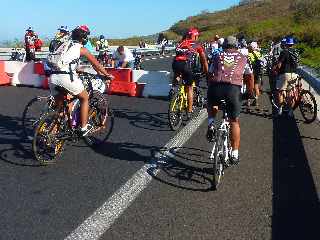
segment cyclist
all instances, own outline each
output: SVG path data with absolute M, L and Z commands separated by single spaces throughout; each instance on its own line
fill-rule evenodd
M 248 70 L 250 73 L 250 67 L 246 56 L 239 52 L 237 48 L 238 44 L 237 38 L 233 36 L 230 36 L 225 39 L 224 46 L 224 51 L 215 56 L 213 60 L 213 71 L 208 74 L 208 91 L 207 95 L 208 103 L 207 109 L 208 113 L 208 126 L 207 137 L 208 141 L 213 141 L 214 135 L 214 124 L 216 115 L 218 111 L 218 106 L 221 100 L 225 100 L 226 102 L 227 112 L 231 126 L 231 143 L 232 149 L 231 158 L 231 162 L 235 164 L 239 163 L 240 132 L 240 126 L 239 119 L 241 107 L 240 99 L 242 82 L 243 80 L 243 76 Z
M 291 37 L 287 37 L 286 40 L 286 45 L 285 49 L 283 49 L 276 64 L 273 69 L 274 73 L 274 75 L 278 76 L 276 81 L 276 85 L 278 105 L 280 106 L 278 111 L 278 115 L 282 115 L 282 106 L 284 101 L 285 93 L 288 87 L 288 82 L 295 80 L 298 76 L 296 73 L 299 61 L 299 55 L 297 51 L 293 48 L 295 43 L 293 38 Z M 289 115 L 293 115 L 292 110 L 290 110 Z
M 35 42 L 38 38 L 37 34 L 34 31 L 32 27 L 30 27 L 26 30 L 25 39 L 25 43 L 26 57 L 26 61 L 34 61 L 35 59 L 35 51 L 36 45 L 35 47 Z
M 109 43 L 108 43 L 107 39 L 105 39 L 104 35 L 100 35 L 100 37 L 98 41 L 96 43 L 96 51 L 99 52 L 98 59 L 101 62 L 99 63 L 104 63 L 107 57 L 107 54 L 106 56 L 109 47 Z
M 192 113 L 193 109 L 193 82 L 195 79 L 194 72 L 195 62 L 199 56 L 204 73 L 208 74 L 208 63 L 205 55 L 205 51 L 200 43 L 197 42 L 199 35 L 199 31 L 195 28 L 190 28 L 184 36 L 182 40 L 178 45 L 176 49 L 176 56 L 173 61 L 172 66 L 174 74 L 174 79 L 181 75 L 183 80 L 183 82 L 186 86 L 188 98 L 188 116 L 190 117 Z
M 55 37 L 50 43 L 49 47 L 49 51 L 52 52 L 60 45 L 65 42 L 66 42 L 70 40 L 70 31 L 69 31 L 67 26 L 62 26 L 58 28 L 59 33 L 58 31 L 55 36 Z
M 255 98 L 252 104 L 253 106 L 257 106 L 257 102 L 260 95 L 260 88 L 262 81 L 262 70 L 263 72 L 262 65 L 262 60 L 261 62 L 262 55 L 259 49 L 258 44 L 257 42 L 251 42 L 249 46 L 249 51 L 248 58 L 252 68 L 254 76 L 254 90 L 255 94 L 254 96 Z
M 122 46 L 119 46 L 112 56 L 112 67 L 119 68 L 129 68 L 133 69 L 134 67 L 134 63 L 135 59 L 132 52 L 126 47 Z
M 101 74 L 107 77 L 112 78 L 107 72 L 102 65 L 100 65 L 96 58 L 85 48 L 83 46 L 87 43 L 88 39 L 88 35 L 90 35 L 90 31 L 88 27 L 83 25 L 76 28 L 72 31 L 71 36 L 71 40 L 64 44 L 66 50 L 62 50 L 61 60 L 58 60 L 59 64 L 50 66 L 61 66 L 55 68 L 51 67 L 50 85 L 50 89 L 56 101 L 58 106 L 62 106 L 64 97 L 64 94 L 59 91 L 57 91 L 57 87 L 61 87 L 71 94 L 78 97 L 80 101 L 80 117 L 81 127 L 79 130 L 79 135 L 84 136 L 90 132 L 91 128 L 92 127 L 87 124 L 88 120 L 88 112 L 89 106 L 88 102 L 89 98 L 88 93 L 85 89 L 83 84 L 78 75 L 76 71 L 81 57 L 86 57 L 96 71 Z M 64 61 L 70 63 L 68 64 L 64 64 Z

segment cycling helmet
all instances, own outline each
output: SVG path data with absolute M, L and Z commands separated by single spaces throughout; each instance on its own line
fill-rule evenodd
M 193 36 L 199 36 L 200 34 L 197 28 L 190 28 L 188 31 L 188 35 Z
M 27 28 L 29 29 L 25 30 L 29 32 L 34 32 L 34 30 L 31 26 Z
M 105 39 L 104 35 L 100 35 L 100 40 Z
M 222 46 L 224 43 L 225 39 L 223 38 L 219 38 L 218 41 L 219 46 Z
M 243 39 L 239 39 L 239 47 L 242 48 L 247 48 L 248 46 L 247 42 L 246 42 L 245 38 L 241 38 Z
M 257 50 L 258 48 L 258 43 L 256 42 L 252 42 L 251 41 L 250 46 L 253 50 Z
M 58 28 L 59 31 L 69 33 L 68 27 L 66 26 L 60 26 L 62 27 Z
M 73 30 L 71 36 L 72 40 L 80 42 L 84 45 L 88 42 L 88 35 L 90 35 L 90 31 L 88 27 L 84 25 L 80 26 L 79 26 Z
M 286 40 L 286 45 L 294 45 L 295 43 L 294 38 L 292 37 L 287 37 Z

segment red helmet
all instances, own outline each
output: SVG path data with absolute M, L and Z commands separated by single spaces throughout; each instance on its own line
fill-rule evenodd
M 78 29 L 80 29 L 85 32 L 88 34 L 86 35 L 90 35 L 90 31 L 88 27 L 89 26 L 83 25 L 79 26 L 78 25 Z
M 191 28 L 188 30 L 188 34 L 191 36 L 199 36 L 200 34 L 198 29 L 196 28 Z

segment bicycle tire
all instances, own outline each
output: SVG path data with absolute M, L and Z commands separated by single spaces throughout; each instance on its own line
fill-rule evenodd
M 93 133 L 89 133 L 88 136 L 84 137 L 84 139 L 87 145 L 91 147 L 96 147 L 101 145 L 106 142 L 107 138 L 108 140 L 114 128 L 114 116 L 112 111 L 108 110 L 105 115 L 106 116 L 101 116 L 102 113 L 99 113 L 97 109 L 94 108 L 90 111 L 89 116 L 89 124 L 92 124 L 94 127 L 96 129 L 91 132 Z M 96 111 L 95 118 L 94 120 L 92 117 L 92 113 Z M 101 119 L 103 118 L 105 122 L 106 123 L 102 124 L 100 119 Z
M 30 100 L 27 104 L 23 112 L 22 117 L 22 123 L 23 133 L 26 138 L 30 140 L 32 140 L 34 135 L 34 131 L 38 123 L 43 115 L 47 112 L 47 108 L 45 111 L 45 105 L 48 104 L 48 98 L 50 97 L 43 97 L 39 96 Z
M 217 190 L 219 185 L 220 185 L 223 174 L 223 161 L 222 163 L 220 154 L 223 150 L 223 143 L 221 133 L 219 130 L 216 136 L 214 152 L 212 153 L 213 157 L 213 190 Z
M 179 92 L 178 90 L 178 92 L 174 93 L 171 100 L 170 99 L 169 106 L 168 115 L 169 125 L 171 129 L 172 130 L 174 131 L 178 130 L 181 126 L 183 121 L 182 118 L 182 113 L 180 109 L 181 103 L 181 101 L 184 101 L 183 98 Z M 173 112 L 173 107 L 174 108 L 176 108 L 177 106 L 177 109 L 174 109 L 174 110 L 178 110 Z
M 305 119 L 305 123 L 310 124 L 313 122 L 314 122 L 317 117 L 317 103 L 315 98 L 312 93 L 308 90 L 302 90 L 300 95 L 299 108 L 304 119 Z M 308 103 L 304 102 L 304 95 L 307 96 L 308 94 L 310 98 L 308 99 L 310 100 Z M 311 113 L 310 118 L 307 114 L 307 111 L 311 109 Z M 312 106 L 310 105 L 311 103 L 312 105 Z M 310 109 L 307 109 L 308 108 Z
M 61 117 L 55 112 L 51 112 L 42 117 L 38 125 L 35 130 L 34 137 L 32 143 L 32 148 L 35 159 L 42 165 L 46 165 L 55 164 L 58 158 L 62 153 L 64 149 L 65 140 L 57 140 L 55 135 L 61 131 L 65 130 L 65 126 L 67 126 L 65 121 L 61 121 Z M 58 127 L 57 133 L 51 133 L 57 125 L 57 129 Z M 43 145 L 44 149 L 40 149 Z

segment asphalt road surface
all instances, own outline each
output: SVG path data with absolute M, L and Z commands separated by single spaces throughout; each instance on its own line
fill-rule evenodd
M 308 239 L 320 239 L 320 234 L 317 228 L 320 221 L 319 191 L 320 187 L 320 130 L 318 122 L 308 125 L 304 123 L 299 112 L 295 112 L 295 119 L 279 118 L 272 118 L 271 106 L 266 94 L 262 96 L 259 108 L 244 109 L 241 118 L 241 133 L 242 141 L 240 153 L 241 161 L 240 165 L 227 170 L 220 188 L 216 191 L 212 191 L 211 164 L 208 159 L 211 145 L 205 141 L 206 121 L 199 121 L 200 126 L 190 138 L 181 139 L 187 142 L 182 146 L 165 149 L 170 153 L 164 160 L 156 157 L 177 133 L 170 131 L 167 118 L 168 102 L 162 99 L 129 98 L 124 96 L 111 96 L 110 101 L 116 117 L 114 130 L 108 142 L 98 149 L 91 149 L 81 142 L 67 146 L 62 158 L 55 166 L 41 167 L 33 160 L 30 143 L 23 139 L 20 120 L 25 105 L 33 96 L 46 95 L 46 91 L 30 88 L 0 87 L 0 240 L 23 239 L 38 240 L 51 239 L 98 239 L 128 239 Z M 126 203 L 117 202 L 107 209 L 109 216 L 115 217 L 108 228 L 101 226 L 104 222 L 93 218 L 96 229 L 104 229 L 98 234 L 92 233 L 90 238 L 76 238 L 77 229 L 100 208 L 111 199 L 125 186 L 135 190 L 135 184 L 129 181 L 139 170 L 150 163 L 153 168 L 149 173 L 150 180 L 144 182 L 143 188 L 133 192 L 132 202 L 125 202 L 127 198 L 120 198 Z M 170 58 L 156 58 L 144 63 L 146 70 L 170 70 L 171 62 Z M 182 131 L 194 128 L 192 124 L 188 124 Z M 117 207 L 124 206 L 120 212 Z

